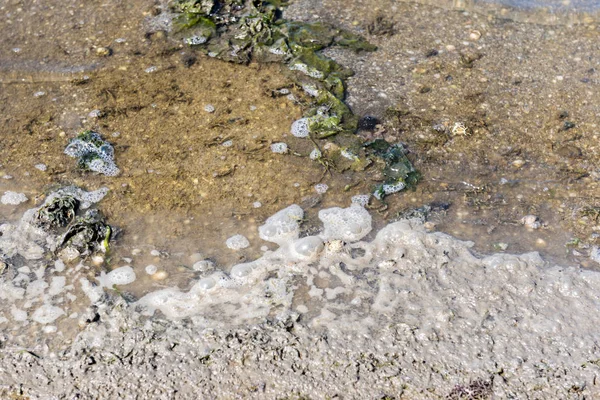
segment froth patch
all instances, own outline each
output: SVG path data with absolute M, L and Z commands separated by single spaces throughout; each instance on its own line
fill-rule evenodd
M 132 267 L 128 266 L 123 266 L 113 270 L 108 273 L 102 272 L 100 276 L 96 278 L 101 286 L 111 288 L 115 285 L 126 285 L 131 283 L 135 281 L 136 275 Z
M 60 317 L 65 314 L 64 310 L 58 307 L 49 304 L 45 304 L 40 307 L 33 312 L 32 319 L 36 322 L 43 324 L 48 324 L 53 322 Z
M 335 207 L 319 211 L 319 219 L 324 223 L 324 229 L 321 235 L 326 240 L 338 239 L 348 242 L 358 241 L 367 235 L 372 230 L 372 219 L 368 211 L 357 203 L 347 208 Z
M 18 193 L 10 191 L 6 191 L 2 196 L 0 199 L 0 203 L 4 204 L 5 205 L 18 205 L 24 202 L 28 201 L 28 199 L 26 195 L 22 193 Z
M 259 235 L 261 239 L 279 244 L 283 244 L 297 238 L 299 234 L 299 221 L 303 220 L 304 213 L 301 207 L 294 204 L 278 212 L 266 220 L 265 224 L 259 227 Z

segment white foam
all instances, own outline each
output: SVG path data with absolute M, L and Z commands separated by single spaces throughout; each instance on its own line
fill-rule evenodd
M 43 324 L 48 324 L 53 322 L 60 317 L 65 314 L 64 310 L 58 307 L 49 304 L 45 304 L 40 307 L 33 312 L 32 319 L 36 322 Z
M 320 184 L 316 184 L 314 187 L 315 191 L 319 194 L 325 194 L 329 188 L 327 184 L 321 183 Z
M 27 312 L 18 308 L 14 305 L 12 305 L 11 310 L 11 314 L 14 320 L 18 322 L 22 322 L 27 321 Z
M 245 236 L 238 234 L 231 237 L 226 240 L 226 246 L 230 249 L 234 250 L 238 250 L 246 248 L 250 246 L 250 244 L 248 240 Z
M 158 271 L 158 267 L 154 265 L 147 265 L 145 268 L 145 272 L 150 275 L 152 275 Z
M 291 126 L 291 132 L 293 136 L 301 138 L 308 137 L 309 135 L 309 119 L 307 118 L 301 118 L 301 119 L 294 121 Z
M 297 205 L 291 205 L 265 220 L 265 224 L 259 227 L 259 234 L 260 238 L 266 241 L 283 244 L 297 238 L 299 234 L 299 221 L 303 220 L 304 213 L 301 207 Z
M 28 201 L 28 199 L 26 195 L 22 193 L 18 193 L 11 191 L 6 191 L 2 197 L 0 198 L 0 202 L 5 205 L 18 205 L 24 202 Z
M 316 148 L 314 149 L 313 149 L 309 155 L 309 158 L 312 160 L 316 160 L 322 157 L 322 154 L 320 150 Z
M 326 240 L 339 239 L 348 242 L 358 241 L 368 234 L 371 230 L 371 217 L 367 210 L 355 203 L 351 207 L 343 208 L 335 207 L 319 211 L 319 217 L 324 225 L 324 229 L 321 235 Z
M 85 278 L 81 278 L 79 281 L 81 286 L 81 288 L 92 304 L 97 304 L 102 298 L 104 294 L 102 287 L 93 285 L 90 281 Z
M 212 261 L 208 260 L 200 260 L 193 264 L 192 268 L 195 272 L 196 271 L 204 272 L 212 270 L 214 268 L 214 264 Z
M 352 204 L 356 204 L 362 206 L 362 207 L 366 207 L 368 204 L 370 199 L 370 195 L 356 195 L 351 198 L 351 200 Z
M 135 281 L 136 275 L 132 267 L 128 266 L 123 266 L 113 270 L 108 273 L 102 272 L 100 276 L 96 278 L 100 285 L 104 287 L 111 288 L 115 285 L 126 285 L 131 283 Z
M 287 144 L 282 142 L 277 142 L 279 143 L 275 143 L 271 144 L 270 148 L 273 153 L 284 154 L 288 152 L 288 146 Z
M 66 277 L 62 276 L 52 276 L 50 286 L 48 290 L 48 294 L 51 296 L 55 296 L 63 292 L 64 289 L 66 285 Z

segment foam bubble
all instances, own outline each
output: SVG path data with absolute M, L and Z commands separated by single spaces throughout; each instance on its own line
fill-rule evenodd
M 200 260 L 193 264 L 192 269 L 195 271 L 206 272 L 211 270 L 214 268 L 214 264 L 212 261 L 208 260 Z
M 238 250 L 246 248 L 250 246 L 250 244 L 248 240 L 245 236 L 238 234 L 231 237 L 226 240 L 226 246 L 231 249 L 234 250 Z
M 309 135 L 309 119 L 307 118 L 302 118 L 293 122 L 291 128 L 291 132 L 293 136 L 301 138 L 308 137 Z
M 315 148 L 316 149 L 313 149 L 309 155 L 309 158 L 312 160 L 316 160 L 322 157 L 322 154 L 320 150 Z
M 299 234 L 299 221 L 303 219 L 304 213 L 301 207 L 294 204 L 278 212 L 266 220 L 264 225 L 259 227 L 259 236 L 263 240 L 280 244 L 287 242 L 292 239 L 296 239 Z
M 313 97 L 318 97 L 320 91 L 315 85 L 307 84 L 305 85 L 303 85 L 302 88 L 307 94 Z
M 370 197 L 370 195 L 356 195 L 351 198 L 351 200 L 352 204 L 356 204 L 362 206 L 362 207 L 366 207 L 368 205 Z
M 404 189 L 406 186 L 403 182 L 399 182 L 395 184 L 385 184 L 383 185 L 383 189 L 384 193 L 389 195 L 390 194 L 396 193 Z
M 314 258 L 323 250 L 324 246 L 323 241 L 320 237 L 316 236 L 308 236 L 298 240 L 294 242 L 294 250 L 296 254 L 302 258 L 306 258 L 310 259 Z
M 246 263 L 244 264 L 238 264 L 232 267 L 230 274 L 233 278 L 243 278 L 250 274 L 252 272 L 253 268 L 253 264 L 251 263 Z
M 273 153 L 284 154 L 288 152 L 288 146 L 287 144 L 282 142 L 277 142 L 279 143 L 275 143 L 271 144 L 270 148 Z
M 48 324 L 54 321 L 61 316 L 66 314 L 61 308 L 49 304 L 45 304 L 40 307 L 33 312 L 32 319 L 36 322 L 43 324 Z
M 79 167 L 110 176 L 116 176 L 120 172 L 114 161 L 114 150 L 110 143 L 104 141 L 97 132 L 89 131 L 84 131 L 75 138 L 70 141 L 64 151 L 65 154 L 71 157 L 79 159 Z
M 96 278 L 102 287 L 112 288 L 115 285 L 126 285 L 131 283 L 135 281 L 136 275 L 132 267 L 128 266 L 125 266 L 114 269 L 107 274 L 102 271 L 100 276 Z
M 216 282 L 212 277 L 209 277 L 199 280 L 195 286 L 199 289 L 204 290 L 204 291 L 209 290 L 216 286 Z
M 327 184 L 320 183 L 322 184 L 316 184 L 314 187 L 315 191 L 319 194 L 323 194 L 327 192 L 328 188 L 329 188 Z
M 0 202 L 5 205 L 18 205 L 24 202 L 28 201 L 28 199 L 26 195 L 22 193 L 18 193 L 11 191 L 6 191 L 2 197 L 0 198 Z
M 327 240 L 334 239 L 339 239 L 348 242 L 358 241 L 368 234 L 372 229 L 371 224 L 372 220 L 368 211 L 357 204 L 353 204 L 352 206 L 344 209 L 337 207 L 327 209 L 319 211 L 318 217 L 324 223 L 324 229 L 321 236 Z
M 191 46 L 200 45 L 206 43 L 208 39 L 206 37 L 202 36 L 195 35 L 184 39 L 184 43 L 185 43 Z

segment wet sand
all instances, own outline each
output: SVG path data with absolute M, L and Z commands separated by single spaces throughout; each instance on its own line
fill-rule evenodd
M 124 230 L 111 257 L 101 268 L 109 271 L 131 258 L 139 277 L 150 262 L 169 272 L 169 280 L 160 282 L 140 278 L 131 292 L 132 298 L 171 284 L 185 288 L 196 275 L 190 269 L 189 254 L 200 251 L 225 270 L 237 262 L 254 259 L 261 254 L 255 228 L 276 211 L 295 202 L 307 210 L 306 231 L 315 230 L 317 210 L 327 206 L 348 205 L 351 195 L 369 193 L 380 178 L 377 172 L 326 174 L 323 167 L 306 158 L 312 147 L 288 134 L 291 122 L 302 115 L 302 106 L 272 93 L 293 83 L 278 65 L 232 65 L 197 54 L 171 40 L 157 25 L 157 6 L 152 2 L 141 1 L 84 6 L 75 2 L 52 5 L 14 1 L 3 5 L 5 39 L 0 47 L 0 106 L 4 120 L 0 132 L 0 177 L 0 190 L 25 192 L 31 201 L 18 207 L 0 206 L 0 222 L 15 222 L 25 209 L 40 204 L 51 189 L 69 182 L 93 190 L 105 185 L 112 190 L 99 206 L 111 222 Z M 550 262 L 597 270 L 589 254 L 598 244 L 598 134 L 597 27 L 592 20 L 582 25 L 540 25 L 410 3 L 321 1 L 298 1 L 286 11 L 287 18 L 330 22 L 362 34 L 379 48 L 377 52 L 357 55 L 348 51 L 328 51 L 330 56 L 357 72 L 348 86 L 348 102 L 358 116 L 374 115 L 382 122 L 375 132 L 360 131 L 360 135 L 404 142 L 423 178 L 417 189 L 371 204 L 376 229 L 428 203 L 442 212 L 434 213 L 427 227 L 475 242 L 474 253 L 539 251 Z M 107 373 L 124 398 L 143 391 L 149 397 L 174 396 L 180 381 L 167 373 L 172 363 L 187 362 L 191 390 L 179 390 L 181 396 L 295 398 L 344 395 L 344 385 L 357 381 L 346 398 L 363 397 L 373 385 L 387 387 L 380 394 L 402 399 L 403 386 L 410 386 L 403 398 L 438 398 L 450 396 L 455 385 L 500 385 L 501 375 L 457 373 L 440 380 L 409 385 L 410 375 L 422 376 L 430 369 L 417 366 L 401 379 L 390 384 L 394 355 L 384 347 L 351 353 L 343 349 L 349 342 L 331 344 L 320 354 L 308 350 L 323 338 L 305 329 L 302 320 L 293 323 L 298 335 L 284 325 L 216 331 L 212 349 L 221 356 L 207 370 L 203 344 L 189 342 L 184 347 L 193 357 L 173 353 L 172 342 L 196 335 L 194 328 L 156 321 L 147 326 L 135 316 L 113 309 L 124 297 L 111 293 L 111 301 L 101 307 L 102 322 L 90 324 L 56 359 L 51 348 L 39 356 L 9 347 L 16 327 L 4 322 L 3 357 L 6 395 L 39 398 L 79 393 L 92 397 L 103 388 L 100 377 Z M 83 173 L 62 153 L 69 139 L 84 129 L 96 129 L 116 147 L 116 160 L 123 173 L 115 178 Z M 538 398 L 594 393 L 591 375 L 565 360 L 566 382 L 547 381 Z M 40 374 L 62 382 L 69 370 L 86 384 L 35 390 Z M 108 349 L 119 355 L 116 359 L 103 355 L 100 363 L 88 336 L 110 331 Z M 238 233 L 246 234 L 253 246 L 239 253 L 228 251 L 224 239 Z M 135 359 L 135 376 L 146 383 L 131 387 L 122 382 L 120 364 Z M 248 355 L 260 364 L 260 378 L 252 377 L 237 346 L 249 346 Z M 143 349 L 161 324 L 168 326 L 153 356 Z M 253 332 L 281 337 L 285 345 L 256 345 Z M 266 360 L 274 353 L 283 359 L 290 346 L 300 349 L 283 368 Z M 541 228 L 530 231 L 519 222 L 526 214 L 540 217 Z M 526 393 L 539 383 L 519 378 L 510 391 Z M 155 363 L 166 369 L 158 389 L 147 366 Z M 270 143 L 286 141 L 292 154 L 272 154 Z M 322 182 L 331 187 L 325 195 L 317 195 L 313 185 Z M 465 125 L 465 133 L 452 132 L 457 122 Z M 290 377 L 279 387 L 274 374 Z M 232 382 L 241 379 L 248 384 L 235 390 Z M 131 331 L 119 332 L 119 323 L 132 327 Z M 135 249 L 142 249 L 142 256 L 131 257 Z M 44 162 L 46 172 L 33 167 Z M 345 366 L 342 373 L 328 366 Z M 303 369 L 300 358 L 312 365 Z M 210 103 L 216 112 L 204 111 Z M 101 117 L 89 116 L 98 109 Z

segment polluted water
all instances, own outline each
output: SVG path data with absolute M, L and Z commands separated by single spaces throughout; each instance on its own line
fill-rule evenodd
M 4 119 L 0 136 L 0 396 L 15 399 L 93 398 L 444 399 L 594 398 L 600 396 L 598 332 L 600 321 L 600 169 L 597 72 L 597 7 L 585 1 L 342 1 L 135 0 L 82 5 L 74 1 L 39 3 L 9 2 L 0 6 L 4 21 L 0 51 L 0 105 Z

